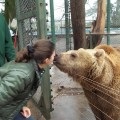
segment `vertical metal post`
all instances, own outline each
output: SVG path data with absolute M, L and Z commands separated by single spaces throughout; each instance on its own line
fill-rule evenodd
M 70 18 L 71 18 L 70 14 L 70 10 L 68 16 L 69 16 L 68 20 L 69 18 L 69 47 L 70 51 L 72 48 L 71 43 L 72 45 L 71 36 L 71 28 L 70 24 L 71 20 Z M 70 6 L 70 3 L 69 4 Z
M 36 3 L 37 8 L 37 12 L 38 22 L 37 21 L 38 27 L 38 32 L 37 30 L 38 34 L 38 37 L 41 38 L 47 38 L 47 32 L 46 19 L 46 5 L 45 0 L 36 0 L 37 5 Z
M 46 120 L 50 120 L 50 113 L 52 109 L 51 106 L 52 108 L 51 103 L 51 92 L 50 77 L 49 68 L 48 66 L 45 70 L 44 76 L 42 77 L 42 81 L 41 85 L 42 95 L 39 102 L 40 106 L 40 109 L 42 113 L 46 119 Z M 41 38 L 47 38 L 47 31 L 46 16 L 46 5 L 45 0 L 36 0 L 37 11 L 38 23 L 38 37 Z
M 94 48 L 93 47 L 92 40 L 92 35 L 90 31 L 90 49 Z
M 19 30 L 18 31 L 19 40 L 18 43 L 18 50 L 21 50 L 19 49 L 24 48 L 24 43 L 22 31 L 23 29 L 22 28 L 22 24 L 23 23 L 19 22 L 19 19 L 18 19 L 18 22 L 17 22 Z M 19 3 L 20 5 L 19 0 L 16 0 L 15 2 L 15 6 L 17 6 L 16 13 L 17 13 L 16 16 L 18 18 L 19 18 L 19 17 L 20 15 L 20 8 Z
M 69 4 L 68 0 L 66 0 L 64 1 L 65 5 L 65 22 L 66 36 L 66 51 L 70 50 L 69 49 L 69 41 L 70 43 L 69 36 L 70 32 L 69 23 L 69 14 L 68 16 L 69 10 L 69 6 L 68 8 Z
M 110 0 L 107 0 L 107 33 L 109 34 L 110 32 Z M 109 46 L 110 42 L 110 36 L 111 35 L 107 35 L 107 43 Z
M 55 27 L 54 14 L 54 5 L 53 0 L 50 0 L 50 8 L 51 22 L 51 28 L 52 40 L 55 44 L 56 41 L 55 32 Z

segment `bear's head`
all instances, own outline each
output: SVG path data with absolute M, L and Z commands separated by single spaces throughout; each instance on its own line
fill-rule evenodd
M 77 77 L 81 74 L 83 76 L 87 76 L 89 72 L 93 72 L 90 74 L 96 74 L 96 75 L 101 73 L 104 67 L 105 59 L 105 51 L 102 49 L 85 49 L 81 48 L 77 50 L 72 50 L 65 52 L 62 53 L 56 57 L 55 56 L 55 60 L 54 64 L 62 71 L 73 77 Z

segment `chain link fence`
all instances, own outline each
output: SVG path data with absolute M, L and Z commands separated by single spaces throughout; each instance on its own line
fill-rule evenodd
M 19 48 L 22 48 L 32 41 L 33 39 L 37 37 L 37 17 L 36 19 L 37 14 L 35 13 L 37 13 L 36 4 L 36 0 L 20 0 L 16 2 L 17 13 L 18 27 L 19 28 L 18 32 L 19 40 L 18 38 L 19 42 Z
M 45 10 L 46 4 L 44 0 L 16 0 L 16 11 L 18 26 L 18 43 L 19 49 L 25 48 L 27 44 L 31 43 L 35 40 L 41 39 L 45 39 L 46 37 L 46 33 L 47 29 L 46 24 L 46 8 Z M 48 120 L 50 119 L 50 113 L 53 109 L 52 108 L 52 104 L 51 97 L 52 99 L 51 92 L 51 87 L 50 81 L 49 68 L 46 68 L 43 77 L 39 80 L 41 80 L 41 84 L 38 88 L 36 93 L 33 97 L 32 102 L 33 100 L 35 104 L 42 114 L 38 114 L 38 117 L 36 118 L 40 119 L 42 115 Z M 35 110 L 33 106 L 32 105 L 31 109 L 35 115 L 36 117 L 36 107 Z

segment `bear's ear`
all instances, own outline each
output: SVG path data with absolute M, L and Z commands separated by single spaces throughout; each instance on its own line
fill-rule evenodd
M 75 53 L 72 53 L 70 54 L 71 58 L 77 58 L 79 56 Z
M 97 57 L 105 56 L 105 51 L 102 49 L 98 49 L 94 55 Z

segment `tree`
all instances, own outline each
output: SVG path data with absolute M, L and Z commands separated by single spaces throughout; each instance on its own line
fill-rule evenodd
M 91 39 L 91 35 L 88 36 L 86 40 L 85 35 L 85 1 L 83 0 L 70 0 L 71 12 L 72 25 L 73 31 L 74 47 L 74 49 L 77 49 L 81 47 L 86 47 L 86 43 L 87 43 L 87 47 L 90 47 L 90 39 L 92 42 L 92 46 L 93 48 L 101 42 L 104 31 L 106 18 L 106 0 L 98 0 L 97 16 L 96 21 L 95 19 L 92 23 L 91 33 L 95 34 L 93 36 L 92 34 L 92 39 Z
M 86 43 L 85 38 L 85 1 L 83 0 L 70 0 L 71 14 L 72 25 L 73 31 L 74 46 L 74 48 L 75 50 L 82 47 L 85 47 Z
M 102 35 L 104 32 L 106 17 L 106 0 L 98 0 L 97 16 L 96 20 L 95 20 L 92 22 L 91 33 L 93 33 L 92 36 L 90 35 L 87 37 L 88 47 L 92 47 L 94 48 L 95 46 L 100 44 L 102 40 L 103 35 Z M 90 46 L 90 41 L 91 39 L 91 44 L 93 45 Z

